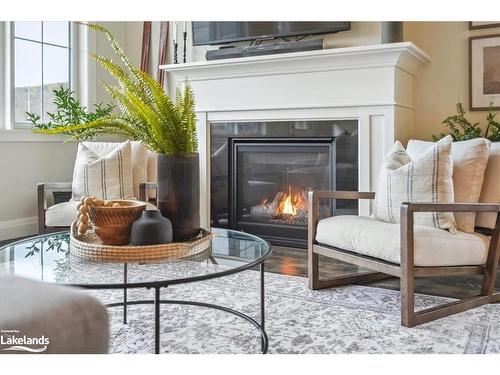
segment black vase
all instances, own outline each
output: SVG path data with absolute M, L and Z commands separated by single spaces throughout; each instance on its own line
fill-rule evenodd
M 131 245 L 138 246 L 171 243 L 173 238 L 172 224 L 167 218 L 163 217 L 160 211 L 156 210 L 150 210 L 146 211 L 143 211 L 141 216 L 133 222 L 131 230 Z
M 199 196 L 199 158 L 198 154 L 186 155 L 168 155 L 160 154 L 158 157 L 157 169 L 158 168 L 158 195 L 157 199 L 158 207 L 162 214 L 172 222 L 174 241 L 186 241 L 198 235 L 200 229 Z

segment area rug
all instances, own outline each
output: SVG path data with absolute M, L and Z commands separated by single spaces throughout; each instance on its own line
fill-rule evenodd
M 305 278 L 266 273 L 266 329 L 269 336 L 269 353 L 500 353 L 500 305 L 488 305 L 412 328 L 405 328 L 400 325 L 400 301 L 399 292 L 385 289 L 361 286 L 350 286 L 310 292 Z M 249 323 L 233 315 L 207 308 L 175 305 L 162 305 L 161 353 L 259 353 L 260 341 L 257 330 Z M 242 273 L 223 278 L 172 287 L 162 291 L 162 298 L 203 301 L 230 307 L 241 311 L 259 320 L 259 272 L 246 271 Z M 154 313 L 152 305 L 129 306 L 127 324 L 122 324 L 122 309 L 118 307 L 108 309 L 111 321 L 110 332 L 111 336 L 110 351 L 114 353 L 154 353 L 153 321 Z M 423 295 L 416 295 L 417 310 L 447 302 L 449 299 Z M 94 293 L 104 304 L 122 299 L 122 291 L 98 291 Z M 152 299 L 153 290 L 129 290 L 129 299 Z

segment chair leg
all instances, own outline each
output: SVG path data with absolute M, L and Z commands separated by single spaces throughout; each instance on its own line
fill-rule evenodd
M 320 288 L 319 283 L 319 255 L 313 252 L 312 245 L 311 243 L 308 250 L 308 278 L 309 288 L 312 290 L 317 290 Z
M 481 293 L 484 296 L 493 294 L 495 290 L 496 275 L 498 269 L 498 265 L 500 258 L 500 213 L 497 217 L 497 221 L 496 226 L 493 232 L 490 240 L 490 244 L 488 253 L 488 257 L 486 262 L 484 275 L 482 288 Z
M 415 286 L 414 263 L 414 243 L 413 212 L 410 211 L 406 205 L 402 205 L 401 208 L 400 241 L 401 251 L 400 264 L 401 270 L 400 283 L 401 305 L 401 324 L 406 327 L 412 327 L 416 325 L 416 318 L 414 302 L 415 298 Z
M 413 276 L 408 275 L 403 272 L 400 279 L 401 306 L 401 324 L 406 327 L 412 327 L 416 325 L 415 318 L 415 308 L 414 304 L 415 294 L 415 280 Z

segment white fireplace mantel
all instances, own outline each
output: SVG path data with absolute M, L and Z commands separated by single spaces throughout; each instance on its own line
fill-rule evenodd
M 413 88 L 415 76 L 420 65 L 430 62 L 428 55 L 410 42 L 399 43 L 364 46 L 242 58 L 167 65 L 159 67 L 166 71 L 171 91 L 189 81 L 195 95 L 200 145 L 202 218 L 205 225 L 209 225 L 209 177 L 210 163 L 209 126 L 215 122 L 302 120 L 324 120 L 357 119 L 359 124 L 359 190 L 372 191 L 376 188 L 378 168 L 395 139 L 405 141 L 413 135 Z M 364 201 L 360 206 L 360 214 L 367 214 L 370 206 Z

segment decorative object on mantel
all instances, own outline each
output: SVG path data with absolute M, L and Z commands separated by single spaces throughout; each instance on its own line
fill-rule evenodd
M 481 36 L 469 37 L 469 110 L 474 111 L 493 109 L 497 110 L 500 109 L 500 34 Z
M 172 225 L 169 219 L 165 218 L 159 210 L 145 210 L 139 218 L 133 222 L 131 230 L 131 239 L 130 243 L 135 246 L 152 245 L 171 243 L 173 238 L 172 231 Z
M 487 125 L 484 135 L 481 134 L 481 130 L 478 123 L 471 123 L 466 119 L 465 114 L 466 113 L 463 107 L 462 103 L 457 103 L 457 114 L 447 117 L 442 123 L 449 131 L 454 141 L 461 141 L 483 137 L 493 142 L 500 142 L 500 123 L 495 120 L 497 113 L 489 111 L 486 117 Z M 436 141 L 446 136 L 446 134 L 442 133 L 438 136 L 434 135 L 432 137 L 434 141 Z
M 89 226 L 89 218 L 96 235 L 104 244 L 109 245 L 124 245 L 129 244 L 132 223 L 139 217 L 146 207 L 146 203 L 132 200 L 112 200 L 106 201 L 90 197 L 83 197 L 81 205 L 78 206 L 79 213 L 78 220 L 75 225 L 78 230 L 78 234 L 83 235 L 87 233 Z
M 387 22 L 381 22 L 381 43 L 385 44 L 386 43 L 397 43 L 403 41 L 403 22 L 385 21 Z
M 186 63 L 186 55 L 187 47 L 186 43 L 187 39 L 187 21 L 184 21 L 183 24 L 183 63 Z
M 116 246 L 103 244 L 94 231 L 89 231 L 85 234 L 79 236 L 76 221 L 71 225 L 70 238 L 70 243 L 69 250 L 71 254 L 83 258 L 98 261 L 121 262 L 138 262 L 164 260 L 197 257 L 202 256 L 208 258 L 210 251 L 211 240 L 214 235 L 207 231 L 201 229 L 197 237 L 188 242 L 163 244 L 142 246 Z
M 173 63 L 176 64 L 178 63 L 178 44 L 177 40 L 178 32 L 178 22 L 174 22 L 173 29 L 173 40 L 174 58 Z
M 107 37 L 113 50 L 125 65 L 125 69 L 110 59 L 100 56 L 94 56 L 98 63 L 104 68 L 119 82 L 119 86 L 104 85 L 110 96 L 119 103 L 120 114 L 100 119 L 90 123 L 41 131 L 48 134 L 58 134 L 68 130 L 82 130 L 83 135 L 87 132 L 98 132 L 102 134 L 119 134 L 131 139 L 140 141 L 150 149 L 158 154 L 158 206 L 163 215 L 172 221 L 174 241 L 189 240 L 199 232 L 200 225 L 199 206 L 199 180 L 198 147 L 193 93 L 187 81 L 183 86 L 183 90 L 178 89 L 175 102 L 167 95 L 160 84 L 150 75 L 135 67 L 109 31 L 100 25 L 86 24 L 92 30 L 103 32 Z M 169 186 L 165 186 L 165 182 L 175 179 L 175 183 Z
M 471 21 L 473 22 L 469 22 L 469 30 L 483 29 L 488 28 L 493 28 L 500 27 L 500 22 L 496 21 Z

